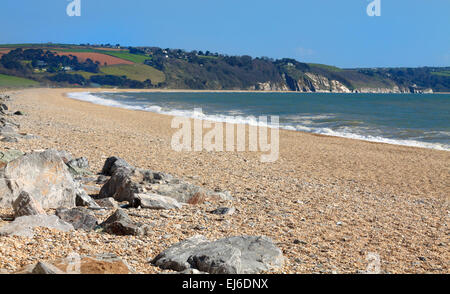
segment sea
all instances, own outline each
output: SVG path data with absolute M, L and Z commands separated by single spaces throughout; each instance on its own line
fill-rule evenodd
M 261 124 L 260 116 L 268 117 L 267 125 L 271 126 L 271 116 L 279 116 L 279 127 L 283 129 L 378 142 L 450 151 L 450 94 L 357 94 L 311 93 L 235 92 L 153 92 L 149 93 L 125 92 L 103 92 L 99 93 L 79 92 L 67 94 L 71 98 L 98 104 L 129 109 L 222 122 L 229 122 L 249 124 Z

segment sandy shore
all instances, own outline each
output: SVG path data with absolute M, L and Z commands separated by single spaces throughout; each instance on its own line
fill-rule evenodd
M 270 236 L 283 251 L 287 259 L 283 273 L 354 273 L 367 270 L 369 253 L 377 253 L 380 258 L 382 271 L 390 273 L 449 273 L 449 230 L 450 152 L 369 142 L 281 130 L 280 135 L 280 159 L 274 163 L 260 163 L 259 152 L 174 152 L 170 148 L 171 137 L 175 130 L 170 128 L 171 117 L 152 113 L 101 106 L 66 98 L 63 93 L 94 90 L 54 89 L 30 89 L 11 92 L 11 108 L 23 111 L 27 115 L 15 118 L 21 125 L 20 131 L 41 136 L 41 140 L 24 140 L 17 143 L 0 142 L 1 149 L 12 148 L 27 151 L 46 148 L 55 148 L 69 151 L 75 156 L 88 157 L 92 171 L 99 172 L 106 158 L 112 155 L 120 156 L 135 166 L 167 172 L 212 189 L 230 190 L 235 199 L 236 214 L 226 217 L 210 216 L 207 205 L 186 207 L 163 218 L 159 212 L 138 212 L 143 215 L 138 221 L 156 224 L 154 235 L 141 238 L 108 236 L 91 233 L 57 233 L 45 231 L 33 241 L 10 237 L 0 238 L 0 267 L 11 271 L 40 259 L 62 257 L 73 251 L 83 254 L 97 252 L 114 252 L 125 259 L 140 272 L 155 273 L 161 271 L 149 264 L 148 260 L 170 245 L 195 234 L 202 234 L 211 239 L 242 234 Z

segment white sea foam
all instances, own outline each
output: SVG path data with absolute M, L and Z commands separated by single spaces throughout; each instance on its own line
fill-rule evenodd
M 280 128 L 288 130 L 310 132 L 324 135 L 362 140 L 366 141 L 425 148 L 450 151 L 450 145 L 439 143 L 431 143 L 414 140 L 385 138 L 381 136 L 365 135 L 356 134 L 351 128 L 345 128 L 339 131 L 324 127 L 311 127 L 310 125 L 312 120 L 330 119 L 336 117 L 332 114 L 325 114 L 321 115 L 309 115 L 287 116 L 286 118 L 296 121 L 295 125 L 287 124 L 280 124 Z M 270 121 L 266 124 L 258 121 L 258 117 L 219 115 L 207 115 L 203 113 L 192 110 L 169 109 L 165 110 L 161 107 L 157 105 L 149 105 L 143 106 L 129 105 L 117 101 L 96 96 L 89 92 L 74 92 L 66 94 L 70 98 L 102 105 L 114 107 L 152 112 L 174 116 L 178 116 L 217 122 L 225 122 L 239 124 L 244 124 L 271 127 Z M 441 134 L 448 135 L 448 132 L 443 131 Z M 308 125 L 307 126 L 297 123 L 302 123 Z

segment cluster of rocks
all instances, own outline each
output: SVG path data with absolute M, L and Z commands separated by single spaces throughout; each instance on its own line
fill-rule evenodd
M 68 152 L 48 149 L 44 151 L 36 151 L 26 154 L 19 151 L 11 150 L 0 152 L 0 208 L 12 208 L 14 212 L 14 220 L 0 227 L 0 236 L 19 236 L 33 238 L 35 227 L 43 227 L 62 231 L 83 230 L 122 236 L 130 235 L 137 236 L 145 235 L 150 229 L 147 225 L 133 221 L 126 212 L 127 208 L 163 210 L 177 210 L 186 205 L 194 205 L 213 200 L 234 200 L 229 192 L 211 191 L 165 173 L 135 168 L 119 157 L 110 157 L 106 161 L 100 175 L 95 176 L 89 169 L 89 162 L 85 157 L 73 158 Z M 157 266 L 182 272 L 198 271 L 212 273 L 255 273 L 280 267 L 283 259 L 281 251 L 268 239 L 264 237 L 240 236 L 211 242 L 201 236 L 195 236 L 172 246 L 150 262 Z M 60 267 L 42 262 L 27 270 L 31 273 L 62 273 Z M 230 215 L 236 211 L 233 207 L 220 207 L 210 212 L 213 214 Z M 106 211 L 111 210 L 112 214 L 103 222 L 98 221 L 95 212 L 101 210 Z M 56 211 L 49 216 L 45 211 Z M 84 257 L 90 260 L 97 260 L 92 257 Z
M 19 132 L 20 124 L 15 121 L 14 117 L 23 115 L 23 112 L 19 111 L 11 111 L 5 103 L 10 100 L 10 95 L 0 95 L 0 141 L 13 143 L 17 142 L 21 139 L 35 139 L 39 137 L 29 134 Z

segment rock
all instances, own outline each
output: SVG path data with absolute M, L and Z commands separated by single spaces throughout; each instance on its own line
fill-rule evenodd
M 18 127 L 10 123 L 7 123 L 0 125 L 0 133 L 1 135 L 16 134 L 18 131 Z
M 66 164 L 72 160 L 73 159 L 72 155 L 68 152 L 64 150 L 60 150 L 56 151 L 61 158 L 65 164 Z
M 52 150 L 48 150 L 43 152 L 34 152 L 23 156 L 9 162 L 6 166 L 3 173 L 0 173 L 0 207 L 9 208 L 22 191 L 27 191 L 45 209 L 63 207 L 70 208 L 75 206 L 75 201 L 77 189 L 72 177 L 57 151 Z
M 99 194 L 99 198 L 109 198 L 111 197 L 120 202 L 125 201 L 134 201 L 134 193 L 139 191 L 139 185 L 134 185 L 130 177 L 130 171 L 126 169 L 118 169 L 114 174 L 108 181 L 101 189 Z
M 66 222 L 71 224 L 74 228 L 76 230 L 82 229 L 88 231 L 93 230 L 97 226 L 98 222 L 95 216 L 88 210 L 84 208 L 79 207 L 70 209 L 60 208 L 56 209 L 56 215 Z
M 3 142 L 13 143 L 17 143 L 19 140 L 18 141 L 17 137 L 11 136 L 6 136 L 0 140 Z
M 134 167 L 129 164 L 124 160 L 118 157 L 113 156 L 115 157 L 110 157 L 105 161 L 101 174 L 108 176 L 112 176 L 115 172 L 116 170 L 120 168 L 124 168 L 130 170 L 134 170 Z
M 134 274 L 135 272 L 125 261 L 113 254 L 101 254 L 93 256 L 80 256 L 77 254 L 71 254 L 66 258 L 50 262 L 40 262 L 35 265 L 28 265 L 14 273 L 17 274 L 33 274 L 35 269 L 40 264 L 37 274 L 50 274 L 54 272 L 58 274 Z M 42 272 L 44 268 L 45 272 Z
M 61 269 L 70 274 L 133 274 L 134 271 L 125 261 L 113 254 L 99 254 L 101 255 L 89 256 L 82 256 L 77 260 L 74 258 L 68 258 L 55 262 L 55 266 Z
M 73 159 L 66 163 L 72 175 L 78 177 L 82 177 L 92 175 L 92 174 L 89 170 L 89 165 L 88 160 L 84 157 L 80 157 L 82 158 Z
M 58 268 L 51 264 L 43 262 L 38 262 L 32 271 L 32 274 L 66 274 Z
M 168 184 L 158 185 L 152 188 L 152 192 L 154 192 L 158 194 L 176 199 L 179 202 L 193 204 L 197 204 L 205 201 L 206 197 L 203 188 L 187 183 L 172 184 L 170 183 Z
M 232 201 L 234 200 L 230 192 L 229 191 L 219 192 L 213 191 L 215 192 L 210 191 L 212 192 L 207 192 L 207 198 L 217 200 L 225 200 Z
M 115 198 L 109 197 L 111 198 L 106 198 L 95 200 L 98 206 L 106 208 L 118 209 L 119 208 L 119 204 L 113 199 Z
M 0 107 L 2 110 L 8 110 L 8 106 L 6 104 L 2 103 L 1 102 Z
M 7 150 L 5 151 L 1 151 L 0 154 L 0 167 L 2 167 L 4 166 L 11 161 L 23 156 L 24 154 L 22 151 L 18 150 Z
M 28 193 L 26 191 L 22 191 L 19 196 L 14 202 L 13 204 L 13 208 L 15 213 L 15 217 L 18 217 L 30 215 L 44 215 L 46 214 L 39 203 Z
M 36 135 L 30 134 L 19 134 L 20 137 L 18 137 L 26 140 L 37 139 L 41 139 L 41 137 Z
M 187 200 L 187 203 L 193 205 L 201 204 L 205 202 L 206 200 L 206 196 L 204 192 L 197 192 L 194 196 Z
M 54 215 L 33 215 L 31 216 L 24 216 L 16 218 L 13 222 L 7 224 L 0 227 L 0 236 L 19 236 L 32 238 L 34 235 L 33 228 L 39 227 L 43 227 L 51 229 L 54 229 L 66 232 L 74 229 L 72 225 L 65 222 L 58 217 Z
M 96 184 L 102 185 L 106 183 L 110 178 L 108 176 L 100 175 L 99 175 L 96 181 L 95 180 Z
M 118 209 L 106 220 L 100 225 L 104 230 L 106 232 L 110 234 L 117 235 L 130 235 L 139 236 L 144 234 L 144 228 L 139 224 L 134 223 L 124 211 L 120 209 Z
M 253 274 L 278 269 L 282 267 L 284 260 L 281 250 L 275 246 L 271 240 L 266 237 L 244 236 L 232 237 L 210 242 L 203 236 L 197 235 L 180 242 L 172 246 L 164 251 L 155 258 L 152 263 L 164 269 L 171 269 L 177 271 L 183 271 L 189 269 L 195 269 L 213 274 Z
M 101 188 L 100 188 L 96 186 L 91 185 L 87 185 L 83 184 L 81 187 L 88 195 L 98 195 L 100 192 Z
M 181 208 L 183 206 L 178 201 L 172 198 L 155 194 L 137 194 L 136 197 L 135 205 L 138 207 L 150 209 L 160 210 L 164 210 L 177 209 Z
M 21 116 L 25 114 L 21 111 L 17 111 L 12 114 L 16 115 Z
M 188 269 L 187 269 L 183 271 L 176 273 L 177 274 L 187 274 L 191 275 L 202 274 L 209 274 L 206 272 L 202 272 L 196 269 L 190 269 L 192 268 Z
M 100 206 L 96 203 L 94 199 L 88 195 L 84 189 L 78 188 L 76 194 L 76 206 L 79 207 L 99 208 Z
M 207 198 L 221 197 L 218 193 L 206 190 L 201 187 L 185 182 L 168 174 L 148 170 L 136 169 L 132 170 L 125 168 L 118 168 L 107 182 L 102 187 L 99 194 L 99 198 L 107 198 L 111 197 L 120 202 L 127 201 L 133 207 L 137 207 L 140 200 L 136 198 L 138 194 L 156 194 L 174 199 L 180 203 L 199 204 L 205 202 Z M 224 193 L 226 196 L 228 200 L 228 194 Z
M 220 207 L 216 209 L 210 212 L 210 213 L 218 215 L 230 215 L 234 214 L 235 210 L 235 208 L 233 207 L 230 208 L 226 207 Z

